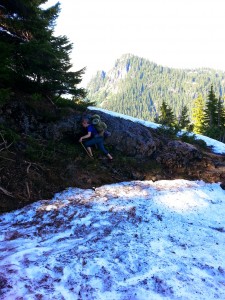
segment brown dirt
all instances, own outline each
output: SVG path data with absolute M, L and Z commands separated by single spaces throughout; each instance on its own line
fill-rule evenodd
M 85 189 L 97 187 L 102 185 L 125 181 L 136 180 L 153 180 L 182 178 L 191 180 L 202 179 L 209 182 L 221 181 L 225 180 L 224 165 L 225 157 L 214 154 L 206 153 L 208 157 L 193 168 L 187 169 L 168 170 L 157 164 L 154 159 L 138 159 L 130 157 L 126 157 L 120 153 L 116 153 L 112 152 L 114 158 L 112 162 L 102 157 L 98 157 L 98 153 L 96 151 L 94 160 L 88 157 L 80 145 L 74 145 L 76 152 L 73 156 L 69 156 L 65 153 L 54 153 L 55 157 L 49 162 L 43 158 L 36 161 L 31 160 L 22 152 L 16 151 L 12 148 L 0 152 L 0 169 L 1 173 L 0 180 L 0 213 L 5 212 L 20 208 L 35 201 L 43 199 L 51 199 L 55 193 L 62 191 L 69 187 L 75 187 Z M 217 165 L 209 164 L 208 156 L 213 160 L 217 160 Z

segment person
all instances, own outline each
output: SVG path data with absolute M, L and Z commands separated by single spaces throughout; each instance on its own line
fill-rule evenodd
M 95 125 L 90 124 L 90 122 L 88 118 L 83 118 L 82 121 L 82 126 L 87 129 L 87 134 L 81 137 L 80 137 L 79 141 L 80 143 L 84 142 L 83 143 L 87 150 L 90 155 L 91 156 L 93 157 L 91 146 L 97 145 L 98 149 L 105 154 L 108 159 L 110 160 L 114 159 L 113 158 L 109 153 L 104 146 L 104 137 L 98 133 L 94 126 Z M 86 141 L 83 142 L 83 139 L 84 140 Z

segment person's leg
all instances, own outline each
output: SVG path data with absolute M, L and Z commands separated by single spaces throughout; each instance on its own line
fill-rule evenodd
M 94 156 L 93 155 L 91 147 L 88 147 L 86 148 L 88 152 L 90 155 L 90 156 Z
M 95 138 L 93 138 L 89 140 L 84 142 L 84 146 L 87 147 L 91 147 L 95 145 L 98 141 L 98 139 L 94 137 Z
M 90 148 L 96 144 L 96 141 L 94 141 L 94 138 L 90 140 L 84 142 L 84 146 L 85 146 L 87 150 L 91 157 L 92 155 L 93 157 L 92 149 Z
M 100 151 L 102 151 L 110 160 L 114 159 L 112 157 L 105 148 L 104 145 L 104 139 L 102 138 L 100 138 L 97 144 Z
M 107 156 L 111 161 L 113 158 L 108 152 Z

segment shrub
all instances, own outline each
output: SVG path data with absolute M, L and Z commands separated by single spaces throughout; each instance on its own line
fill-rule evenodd
M 0 107 L 4 106 L 10 99 L 10 90 L 8 89 L 0 89 Z
M 3 125 L 0 125 L 0 132 L 4 139 L 5 141 L 6 139 L 7 143 L 10 143 L 19 141 L 21 138 L 19 134 L 18 134 L 14 131 L 8 128 Z
M 201 148 L 206 149 L 207 147 L 207 145 L 205 141 L 200 139 L 197 139 L 196 135 L 194 134 L 192 134 L 188 132 L 185 132 L 180 135 L 180 137 L 181 141 L 194 145 L 199 146 Z
M 68 99 L 60 97 L 60 98 L 53 100 L 53 102 L 58 106 L 56 107 L 63 108 L 70 108 L 82 110 L 86 110 L 87 107 L 91 105 L 95 105 L 95 103 L 88 100 L 72 99 Z
M 176 139 L 177 137 L 177 135 L 179 131 L 178 127 L 174 126 L 176 127 L 161 125 L 163 126 L 161 126 L 156 129 L 157 133 L 165 137 L 172 138 Z

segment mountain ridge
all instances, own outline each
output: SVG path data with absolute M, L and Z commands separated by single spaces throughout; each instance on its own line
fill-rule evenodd
M 91 79 L 87 86 L 88 94 L 87 96 L 88 100 L 96 102 L 97 106 L 117 112 L 151 121 L 153 121 L 159 110 L 162 100 L 165 100 L 171 107 L 178 118 L 184 105 L 186 105 L 190 116 L 193 105 L 193 100 L 197 98 L 200 93 L 205 99 L 212 84 L 216 94 L 222 97 L 225 93 L 225 72 L 208 68 L 190 69 L 179 69 L 162 66 L 143 58 L 130 54 L 125 54 L 115 61 L 114 67 L 107 72 L 102 70 L 97 72 L 95 76 Z

